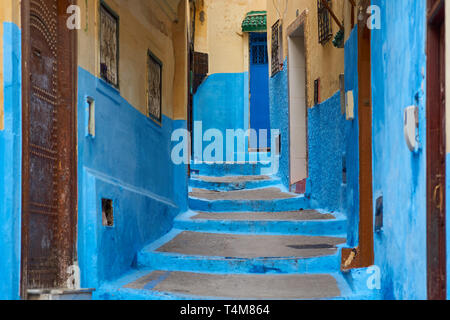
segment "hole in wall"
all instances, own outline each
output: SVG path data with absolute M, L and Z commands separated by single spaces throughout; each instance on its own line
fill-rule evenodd
M 277 156 L 281 154 L 282 148 L 282 141 L 281 134 L 279 134 L 278 137 L 275 153 Z
M 347 185 L 347 167 L 346 158 L 347 157 L 343 156 L 342 161 L 342 178 L 343 184 Z
M 87 106 L 87 114 L 88 118 L 87 125 L 87 135 L 93 138 L 94 136 L 95 138 L 95 102 L 93 98 L 88 97 L 86 100 Z
M 113 227 L 114 225 L 114 215 L 113 200 L 109 199 L 102 199 L 102 216 L 103 226 L 108 227 Z

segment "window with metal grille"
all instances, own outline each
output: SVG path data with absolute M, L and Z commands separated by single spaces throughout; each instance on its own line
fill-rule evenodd
M 282 27 L 281 20 L 278 20 L 272 27 L 272 31 L 271 56 L 271 66 L 272 76 L 279 72 L 281 70 L 282 64 L 282 57 L 283 53 L 282 46 Z
M 264 45 L 256 45 L 252 46 L 252 63 L 255 64 L 267 64 L 268 60 L 266 46 Z
M 147 90 L 147 106 L 148 116 L 161 124 L 162 116 L 162 62 L 155 56 L 149 51 L 148 53 Z
M 119 20 L 118 16 L 105 4 L 101 1 L 100 8 L 100 74 L 102 79 L 116 87 L 120 86 L 119 85 L 118 67 L 119 63 L 118 59 L 119 55 L 119 31 L 118 33 L 119 26 L 118 22 Z
M 332 37 L 332 26 L 330 16 L 328 9 L 324 6 L 323 1 L 323 0 L 317 0 L 318 12 L 318 22 L 319 42 L 323 45 L 327 43 Z M 325 0 L 326 1 L 327 1 L 329 7 L 331 8 L 331 0 Z

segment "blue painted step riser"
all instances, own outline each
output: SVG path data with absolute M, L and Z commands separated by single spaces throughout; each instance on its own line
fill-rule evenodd
M 189 206 L 191 210 L 203 212 L 272 212 L 295 211 L 313 209 L 310 208 L 308 199 L 304 198 L 296 198 L 277 200 L 218 200 L 212 201 L 193 198 L 189 198 Z
M 211 297 L 202 297 L 179 294 L 174 293 L 160 292 L 148 290 L 144 290 L 112 287 L 105 286 L 93 293 L 93 300 L 230 300 L 229 298 Z M 318 300 L 350 301 L 353 300 L 366 300 L 370 301 L 377 300 L 384 300 L 380 290 L 374 290 L 370 292 L 360 293 L 353 292 L 347 288 L 344 291 L 342 296 L 338 297 L 332 297 Z
M 180 301 L 199 300 L 231 300 L 228 298 L 210 297 L 206 297 L 190 296 L 181 294 L 162 292 L 147 290 L 130 289 L 126 288 L 122 288 L 118 290 L 116 289 L 111 290 L 103 289 L 97 292 L 94 297 L 94 300 L 106 300 L 119 301 L 123 300 L 130 301 L 169 301 L 176 300 Z
M 212 233 L 216 232 L 225 233 L 257 234 L 278 235 L 291 235 L 314 236 L 346 237 L 347 224 L 345 220 L 309 221 L 228 221 L 200 220 L 176 220 L 174 227 L 177 229 L 189 231 L 208 232 Z
M 124 300 L 141 301 L 171 301 L 175 300 L 180 301 L 185 301 L 200 300 L 207 301 L 214 300 L 225 301 L 234 300 L 229 298 L 211 297 L 187 296 L 188 295 L 151 291 L 147 291 L 132 289 L 125 289 L 123 288 L 118 290 L 101 290 L 95 295 L 94 300 L 101 300 L 120 301 Z M 317 300 L 328 301 L 326 300 L 335 301 L 348 301 L 369 300 L 367 301 L 376 300 L 383 300 L 379 297 L 370 295 L 348 295 L 350 296 L 335 297 L 320 299 L 315 299 Z M 253 301 L 258 299 L 246 299 Z
M 192 188 L 196 188 L 201 189 L 223 191 L 234 191 L 247 189 L 255 189 L 276 186 L 280 184 L 279 180 L 250 181 L 246 182 L 234 183 L 218 183 L 208 182 L 196 179 L 191 179 L 188 185 Z
M 180 271 L 189 272 L 212 273 L 254 274 L 310 274 L 331 273 L 338 272 L 340 268 L 340 259 L 339 255 L 335 255 L 303 259 L 297 258 L 282 258 L 278 259 L 274 258 L 262 259 L 237 259 L 233 258 L 227 259 L 221 258 L 188 256 L 169 254 L 154 252 L 141 252 L 138 256 L 138 267 L 143 268 L 149 268 L 157 270 Z
M 191 170 L 196 171 L 199 175 L 208 176 L 234 176 L 257 175 L 266 175 L 271 174 L 270 169 L 270 165 L 257 163 L 259 164 L 244 163 L 246 164 L 216 164 L 212 165 L 208 164 L 195 164 L 191 166 Z

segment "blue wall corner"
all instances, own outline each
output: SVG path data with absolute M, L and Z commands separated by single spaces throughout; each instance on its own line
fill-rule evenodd
M 21 122 L 21 32 L 17 25 L 10 23 L 3 23 L 3 58 L 4 92 L 4 120 L 5 128 L 0 133 L 0 175 L 2 179 L 0 187 L 0 299 L 19 299 L 20 275 L 21 221 L 21 157 L 22 153 L 21 140 L 22 129 Z

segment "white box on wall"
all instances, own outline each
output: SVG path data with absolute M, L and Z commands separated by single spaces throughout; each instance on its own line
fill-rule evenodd
M 346 105 L 345 110 L 346 116 L 346 120 L 354 120 L 354 98 L 353 91 L 347 91 L 346 95 L 346 99 L 345 104 Z

